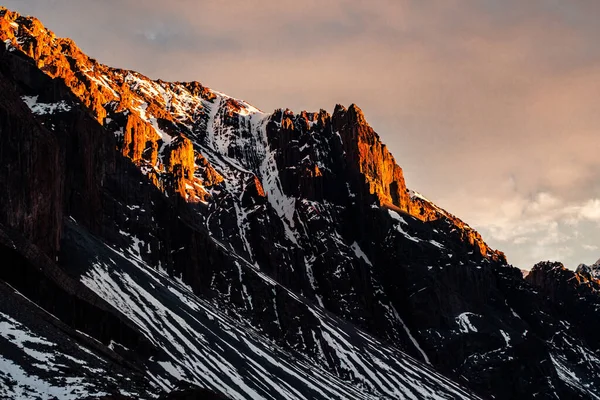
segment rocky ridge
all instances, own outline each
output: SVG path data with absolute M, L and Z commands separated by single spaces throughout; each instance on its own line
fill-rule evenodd
M 206 127 L 217 118 L 222 130 L 249 123 L 253 114 L 267 115 L 246 103 L 208 89 L 197 82 L 177 83 L 154 81 L 136 72 L 110 68 L 85 55 L 70 39 L 58 38 L 37 19 L 23 16 L 5 9 L 1 21 L 0 38 L 8 49 L 17 49 L 35 61 L 38 68 L 51 77 L 61 79 L 104 126 L 114 127 L 120 151 L 142 169 L 157 186 L 170 194 L 177 193 L 189 202 L 207 201 L 209 193 L 206 189 L 219 184 L 224 180 L 202 154 L 202 146 L 211 147 L 222 155 L 237 157 L 238 143 L 217 142 L 222 133 L 211 136 Z M 360 175 L 367 192 L 375 196 L 379 204 L 395 207 L 424 221 L 431 221 L 446 218 L 460 229 L 465 241 L 479 249 L 483 255 L 504 258 L 501 254 L 489 248 L 479 234 L 459 219 L 420 196 L 410 196 L 406 187 L 402 170 L 379 137 L 368 124 L 361 110 L 354 104 L 348 109 L 337 105 L 332 116 L 323 111 L 319 113 L 302 113 L 296 117 L 288 110 L 282 111 L 277 140 L 282 144 L 288 129 L 292 138 L 295 130 L 313 132 L 311 125 L 317 122 L 340 135 L 347 168 Z M 318 165 L 313 161 L 306 173 L 317 178 L 321 176 Z M 247 165 L 251 171 L 258 174 L 257 165 Z M 251 129 L 241 135 L 257 135 Z
M 596 279 L 596 280 L 600 279 L 600 259 L 593 264 L 591 265 L 581 264 L 577 267 L 576 272 L 581 275 L 585 276 L 589 279 Z

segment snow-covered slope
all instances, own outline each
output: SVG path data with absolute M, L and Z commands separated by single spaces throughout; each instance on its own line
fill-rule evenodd
M 318 352 L 311 358 L 299 351 L 282 348 L 239 316 L 229 305 L 218 300 L 209 301 L 199 298 L 185 283 L 171 277 L 165 271 L 152 269 L 139 256 L 140 241 L 131 235 L 131 246 L 123 249 L 112 248 L 100 243 L 86 243 L 91 239 L 74 223 L 68 228 L 73 239 L 82 245 L 81 252 L 94 248 L 94 262 L 80 278 L 83 283 L 126 315 L 162 353 L 146 364 L 151 381 L 167 390 L 178 380 L 189 381 L 225 394 L 232 399 L 381 399 L 385 398 L 444 399 L 475 398 L 454 383 L 421 363 L 346 323 L 285 289 L 240 258 L 236 257 L 240 275 L 255 275 L 268 289 L 297 303 L 316 321 L 315 328 L 307 327 L 317 344 Z M 336 360 L 336 374 L 326 370 L 327 360 Z M 246 299 L 251 307 L 253 302 L 250 297 Z
M 126 381 L 131 379 L 128 371 L 117 371 L 114 364 L 110 363 L 103 354 L 89 349 L 71 338 L 62 336 L 60 331 L 47 322 L 35 321 L 28 314 L 22 315 L 23 311 L 32 312 L 21 298 L 8 287 L 1 287 L 2 295 L 0 318 L 0 342 L 2 346 L 2 353 L 0 357 L 0 398 L 7 399 L 79 399 L 90 396 L 101 396 L 120 388 L 119 392 L 125 395 L 148 396 L 148 392 L 140 391 L 139 387 L 128 392 L 127 387 L 134 386 Z M 16 306 L 22 312 L 14 316 Z M 21 317 L 21 321 L 14 319 Z

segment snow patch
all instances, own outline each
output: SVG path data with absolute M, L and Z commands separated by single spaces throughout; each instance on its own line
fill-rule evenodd
M 478 332 L 477 328 L 471 323 L 470 319 L 472 316 L 476 316 L 478 315 L 470 312 L 465 312 L 456 317 L 456 320 L 460 328 L 460 331 L 464 333 L 474 332 Z
M 356 241 L 355 240 L 351 246 L 356 256 L 357 257 L 363 259 L 368 265 L 372 267 L 373 265 L 370 261 L 366 255 L 361 249 Z
M 391 309 L 393 313 L 396 318 L 401 324 L 407 335 L 415 347 L 419 352 L 422 356 L 424 360 L 427 364 L 431 364 L 431 363 L 427 355 L 423 350 L 414 337 L 407 326 L 402 319 L 393 305 L 390 305 Z
M 405 231 L 404 230 L 401 225 L 407 225 L 407 222 L 396 212 L 392 210 L 388 209 L 389 214 L 394 220 L 398 222 L 395 226 L 394 229 L 408 239 L 412 241 L 417 243 L 421 242 L 421 239 L 412 236 Z
M 71 106 L 64 100 L 57 103 L 44 103 L 38 102 L 38 96 L 21 96 L 21 98 L 33 113 L 37 115 L 45 115 L 54 114 L 58 112 L 67 112 L 71 110 Z

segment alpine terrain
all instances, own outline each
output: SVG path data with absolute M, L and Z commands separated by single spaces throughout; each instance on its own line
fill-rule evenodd
M 109 67 L 85 55 L 72 40 L 57 37 L 37 20 L 0 8 L 0 219 L 0 397 L 12 399 L 150 399 L 155 398 L 254 399 L 600 399 L 600 266 L 581 266 L 575 273 L 554 262 L 536 264 L 526 278 L 466 223 L 405 186 L 403 171 L 357 105 L 297 114 L 284 108 L 268 113 L 196 82 L 163 82 L 132 71 Z

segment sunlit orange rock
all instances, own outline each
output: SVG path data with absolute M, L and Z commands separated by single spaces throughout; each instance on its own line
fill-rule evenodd
M 224 179 L 214 168 L 208 161 L 205 157 L 200 154 L 196 154 L 196 164 L 198 168 L 198 172 L 199 176 L 201 176 L 204 186 L 207 187 L 218 185 L 224 181 Z
M 505 260 L 504 254 L 491 249 L 483 240 L 480 234 L 467 225 L 460 219 L 436 206 L 432 203 L 419 197 L 411 197 L 405 183 L 402 169 L 397 164 L 394 158 L 385 145 L 381 141 L 377 133 L 369 126 L 361 109 L 353 104 L 347 109 L 340 105 L 336 106 L 332 119 L 333 130 L 341 136 L 346 158 L 349 164 L 349 168 L 353 168 L 364 177 L 364 182 L 369 192 L 377 197 L 380 205 L 401 213 L 406 213 L 426 222 L 435 221 L 443 218 L 448 220 L 455 226 L 462 241 L 467 243 L 484 256 L 499 260 Z M 305 120 L 310 120 L 310 114 L 305 114 Z
M 143 120 L 137 115 L 129 112 L 126 117 L 126 123 L 124 133 L 124 138 L 122 150 L 122 154 L 129 158 L 137 164 L 142 158 L 143 154 L 147 148 L 147 143 L 155 144 L 158 141 L 159 137 L 150 124 Z M 156 154 L 157 146 L 152 146 L 152 153 L 150 159 L 156 160 Z
M 404 211 L 408 211 L 410 202 L 406 187 L 402 169 L 398 166 L 394 158 L 380 139 L 376 132 L 368 125 L 361 109 L 353 104 L 346 110 L 343 106 L 337 105 L 332 117 L 333 129 L 341 135 L 344 148 L 349 164 L 357 169 L 363 175 L 371 193 L 377 196 L 381 204 L 390 203 Z
M 152 125 L 162 126 L 163 122 L 175 122 L 172 114 L 168 112 L 163 97 L 142 92 L 135 82 L 140 80 L 150 81 L 145 77 L 135 72 L 108 67 L 85 55 L 71 39 L 58 38 L 36 18 L 23 16 L 0 7 L 0 40 L 31 58 L 42 71 L 53 78 L 61 79 L 73 93 L 91 111 L 93 116 L 102 124 L 108 123 L 108 115 L 125 117 L 119 151 L 141 168 L 153 184 L 162 190 L 177 193 L 188 201 L 203 201 L 209 197 L 204 187 L 220 184 L 224 180 L 205 159 L 193 149 L 191 142 L 177 131 L 166 133 L 176 138 L 161 157 L 161 147 L 165 145 Z M 217 96 L 198 82 L 181 83 L 193 95 L 210 101 Z M 233 98 L 228 106 L 234 112 L 239 111 L 240 105 Z M 195 178 L 196 160 L 202 165 L 199 178 Z M 153 117 L 154 123 L 147 122 Z M 159 80 L 164 85 L 170 85 Z

